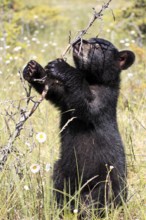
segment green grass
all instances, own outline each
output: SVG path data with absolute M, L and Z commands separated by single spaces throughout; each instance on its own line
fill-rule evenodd
M 60 210 L 56 208 L 56 203 L 52 199 L 52 182 L 51 178 L 52 172 L 52 168 L 48 172 L 44 169 L 48 162 L 53 168 L 53 163 L 59 156 L 59 113 L 50 103 L 43 101 L 37 110 L 25 124 L 23 129 L 19 137 L 14 143 L 14 151 L 10 154 L 2 172 L 0 172 L 0 219 L 5 220 L 15 220 L 19 219 L 24 220 L 50 220 L 52 215 L 54 220 L 59 220 Z M 48 29 L 42 30 L 38 27 L 36 27 L 37 32 L 32 36 L 25 32 L 22 37 L 27 37 L 23 50 L 13 52 L 13 45 L 6 51 L 2 50 L 1 53 L 2 60 L 0 60 L 0 86 L 1 90 L 0 95 L 0 144 L 2 149 L 8 143 L 8 139 L 20 117 L 20 112 L 26 105 L 26 97 L 25 92 L 19 77 L 18 71 L 23 69 L 24 65 L 32 58 L 34 58 L 43 65 L 52 60 L 61 56 L 68 43 L 68 34 L 70 29 L 74 37 L 77 32 L 87 26 L 87 24 L 92 15 L 92 7 L 98 3 L 87 0 L 83 1 L 69 1 L 65 0 L 61 1 L 49 0 L 51 1 L 42 0 L 41 4 L 56 7 L 60 9 L 60 19 L 53 25 L 48 26 Z M 104 219 L 109 220 L 146 220 L 146 210 L 146 119 L 145 115 L 146 109 L 146 80 L 145 73 L 146 69 L 145 56 L 145 46 L 141 48 L 135 44 L 131 44 L 129 48 L 135 51 L 137 57 L 135 65 L 127 71 L 122 73 L 121 90 L 118 107 L 118 115 L 119 127 L 125 147 L 127 156 L 128 172 L 128 182 L 129 194 L 127 204 L 124 204 L 123 209 L 114 210 Z M 127 36 L 126 32 L 119 32 L 118 25 L 118 21 L 114 21 L 110 10 L 106 12 L 102 22 L 96 22 L 90 30 L 86 38 L 100 34 L 100 36 L 110 40 L 121 49 L 125 49 L 126 45 L 120 44 L 120 40 L 128 38 L 131 40 L 131 36 Z M 111 6 L 116 16 L 116 9 L 120 9 L 129 3 L 126 1 L 118 1 L 113 0 Z M 36 139 L 36 134 L 42 131 L 47 134 L 47 140 L 41 144 Z M 65 220 L 73 220 L 77 219 L 77 214 L 71 215 L 65 206 Z M 35 174 L 31 173 L 30 166 L 35 163 L 39 164 L 41 168 L 39 172 Z M 24 2 L 33 5 L 41 3 L 40 1 L 29 0 Z M 39 100 L 39 95 L 32 91 L 35 100 Z M 71 54 L 67 56 L 68 62 L 72 63 Z M 37 44 L 31 38 L 35 38 L 41 43 Z M 99 0 L 98 5 L 101 6 L 103 2 Z M 0 47 L 3 47 L 3 42 L 0 40 Z M 98 219 L 94 215 L 92 219 Z M 1 25 L 5 22 L 2 20 Z M 27 108 L 31 109 L 31 105 Z

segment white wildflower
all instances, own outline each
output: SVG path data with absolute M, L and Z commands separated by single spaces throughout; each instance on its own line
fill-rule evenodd
M 22 48 L 21 46 L 18 46 L 14 48 L 13 51 L 16 52 L 20 51 Z
M 75 214 L 79 213 L 78 212 L 78 209 L 74 209 L 73 212 Z
M 129 38 L 126 38 L 125 41 L 128 42 L 129 42 Z
M 16 56 L 15 55 L 14 60 L 18 60 L 18 57 Z
M 34 15 L 34 19 L 38 19 L 38 15 Z
M 46 43 L 42 46 L 47 47 L 48 45 L 48 43 Z
M 28 142 L 25 142 L 25 145 L 29 147 L 32 145 Z
M 31 172 L 34 173 L 38 173 L 40 170 L 40 165 L 38 164 L 32 164 L 30 167 Z
M 32 41 L 36 42 L 34 41 L 37 41 L 37 38 L 33 37 L 32 40 Z
M 27 192 L 29 189 L 30 188 L 26 185 L 25 184 L 24 188 Z
M 9 84 L 11 85 L 13 85 L 17 82 L 13 81 L 10 81 Z
M 8 33 L 6 32 L 3 34 L 6 38 L 8 35 Z
M 133 30 L 129 33 L 131 33 L 131 35 L 135 35 L 137 33 Z
M 135 43 L 135 40 L 131 40 L 132 43 Z
M 44 143 L 45 142 L 47 137 L 45 133 L 44 132 L 40 132 L 36 135 L 36 139 L 37 139 L 39 143 Z
M 29 39 L 25 36 L 23 39 L 24 39 L 25 41 Z
M 129 78 L 133 77 L 133 73 L 129 73 L 127 74 L 128 78 Z
M 107 34 L 108 33 L 112 31 L 109 29 L 106 30 Z
M 30 59 L 35 60 L 37 59 L 37 56 L 36 55 L 32 55 L 31 54 Z
M 10 45 L 6 45 L 5 49 L 9 49 L 10 47 Z
M 120 41 L 121 44 L 124 44 L 126 42 L 124 41 L 126 40 L 122 39 Z
M 128 47 L 131 45 L 129 43 L 125 43 L 125 46 Z
M 8 64 L 12 61 L 10 60 L 6 60 L 5 63 Z
M 1 41 L 5 41 L 5 38 L 1 37 L 3 38 L 0 38 Z
M 57 46 L 57 44 L 58 43 L 54 42 L 53 41 L 52 46 L 56 47 L 54 46 Z
M 39 31 L 37 29 L 34 33 L 35 35 L 39 34 Z

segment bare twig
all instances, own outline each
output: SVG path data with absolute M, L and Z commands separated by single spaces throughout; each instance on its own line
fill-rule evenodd
M 97 19 L 101 19 L 103 15 L 103 11 L 108 8 L 110 3 L 112 0 L 109 0 L 108 2 L 103 5 L 102 6 L 102 7 L 99 12 L 96 12 L 95 8 L 93 8 L 93 15 L 86 28 L 80 31 L 79 33 L 75 38 L 75 39 L 70 42 L 66 48 L 62 55 L 63 58 L 65 58 L 66 53 L 69 51 L 73 44 L 75 44 L 79 39 L 83 39 L 81 38 L 86 34 L 89 29 Z
M 15 141 L 20 134 L 20 133 L 23 128 L 24 123 L 28 120 L 27 119 L 31 117 L 31 116 L 36 110 L 40 104 L 44 99 L 47 93 L 48 89 L 48 85 L 45 85 L 45 86 L 40 99 L 39 101 L 35 101 L 33 106 L 29 112 L 28 112 L 25 110 L 21 110 L 21 114 L 20 118 L 17 123 L 16 122 L 15 128 L 8 141 L 7 145 L 2 148 L 0 152 L 0 170 L 1 172 L 8 158 L 8 156 L 13 150 L 13 145 Z M 28 96 L 28 94 L 30 95 L 27 91 L 28 90 L 25 90 Z M 28 106 L 28 101 L 27 104 Z M 29 97 L 28 98 L 29 100 Z

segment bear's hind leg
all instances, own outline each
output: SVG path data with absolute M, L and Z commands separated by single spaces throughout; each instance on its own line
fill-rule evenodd
M 102 182 L 98 184 L 99 185 L 95 187 L 90 190 L 86 191 L 83 191 L 81 195 L 81 216 L 91 217 L 92 213 L 96 216 L 104 217 L 108 208 L 109 202 L 109 186 L 104 182 Z

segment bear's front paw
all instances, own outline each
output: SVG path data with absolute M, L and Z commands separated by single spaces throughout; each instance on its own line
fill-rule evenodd
M 49 63 L 48 64 L 45 68 L 45 71 L 47 71 L 51 77 L 60 81 L 63 82 L 66 80 L 66 71 L 69 66 L 63 59 L 57 59 Z
M 32 82 L 34 79 L 38 77 L 38 69 L 39 65 L 36 61 L 32 60 L 31 61 L 30 60 L 26 66 L 23 71 L 23 75 L 24 79 L 28 81 L 28 82 Z

